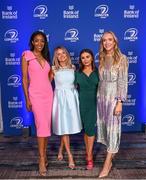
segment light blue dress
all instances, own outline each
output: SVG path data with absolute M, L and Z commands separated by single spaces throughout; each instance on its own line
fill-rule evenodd
M 82 127 L 82 125 L 80 115 L 79 106 L 78 93 L 74 85 L 74 81 L 75 77 L 74 69 L 60 69 L 56 71 L 54 71 L 55 77 L 54 76 L 55 83 L 55 87 L 53 104 L 52 121 L 53 133 L 57 135 L 72 134 L 78 133 L 81 131 Z

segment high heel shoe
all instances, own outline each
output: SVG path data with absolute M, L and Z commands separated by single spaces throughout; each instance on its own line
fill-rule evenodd
M 87 169 L 88 170 L 92 170 L 94 166 L 93 160 L 87 160 L 86 170 Z
M 75 170 L 75 165 L 72 155 L 71 155 L 67 158 L 69 159 L 69 163 L 68 167 L 73 170 L 74 168 Z
M 112 162 L 109 167 L 106 171 L 104 170 L 102 170 L 98 177 L 99 178 L 104 178 L 108 176 L 112 168 Z

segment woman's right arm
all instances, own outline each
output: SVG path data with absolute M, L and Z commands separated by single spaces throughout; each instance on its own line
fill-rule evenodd
M 22 80 L 24 93 L 26 102 L 26 107 L 28 111 L 31 111 L 32 110 L 32 106 L 29 98 L 28 89 L 29 84 L 28 73 L 28 63 L 25 58 L 26 57 L 22 56 Z
M 49 72 L 49 79 L 51 83 L 54 78 L 54 72 L 52 68 L 51 68 Z

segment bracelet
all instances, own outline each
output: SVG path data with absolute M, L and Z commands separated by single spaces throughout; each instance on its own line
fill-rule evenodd
M 123 103 L 123 101 L 122 100 L 118 100 L 118 102 Z

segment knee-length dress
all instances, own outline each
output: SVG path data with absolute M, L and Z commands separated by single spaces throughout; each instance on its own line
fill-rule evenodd
M 81 119 L 80 117 L 79 106 L 78 93 L 74 85 L 74 81 L 75 77 L 74 73 L 74 69 L 66 69 L 60 68 L 60 69 L 56 71 L 54 69 L 54 74 L 55 74 L 54 78 L 55 82 L 55 87 L 53 105 L 52 117 L 53 133 L 57 135 L 73 134 L 78 133 L 81 131 L 82 127 Z
M 44 67 L 43 67 L 40 65 L 32 51 L 26 50 L 28 51 L 24 51 L 22 55 L 23 55 L 28 63 L 28 67 L 29 81 L 29 90 L 28 88 L 29 93 L 29 97 L 32 105 L 32 109 L 34 116 L 35 123 L 37 136 L 40 137 L 47 137 L 51 135 L 51 116 L 52 110 L 53 96 L 53 92 L 51 84 L 48 77 L 48 74 L 50 70 L 50 66 L 46 60 L 45 63 Z
M 127 90 L 128 70 L 128 65 L 127 60 L 125 55 L 121 55 L 120 62 L 116 65 L 112 65 L 112 63 L 106 67 L 106 62 L 113 62 L 113 58 L 107 58 L 105 62 L 105 67 L 100 70 L 99 68 L 99 79 L 100 77 L 99 87 L 97 95 L 97 142 L 99 142 L 106 145 L 107 147 L 107 151 L 113 153 L 117 153 L 119 148 L 120 143 L 121 131 L 121 115 L 117 116 L 114 115 L 114 110 L 117 103 L 118 98 L 119 99 L 123 101 L 126 99 L 127 94 Z
M 94 136 L 96 132 L 95 126 L 96 128 L 97 114 L 97 91 L 99 78 L 98 76 L 98 72 L 99 71 L 95 70 L 88 76 L 83 72 L 80 71 L 76 72 L 75 84 L 77 84 L 78 85 L 79 95 L 80 110 L 81 118 L 83 126 L 84 132 L 89 136 Z

